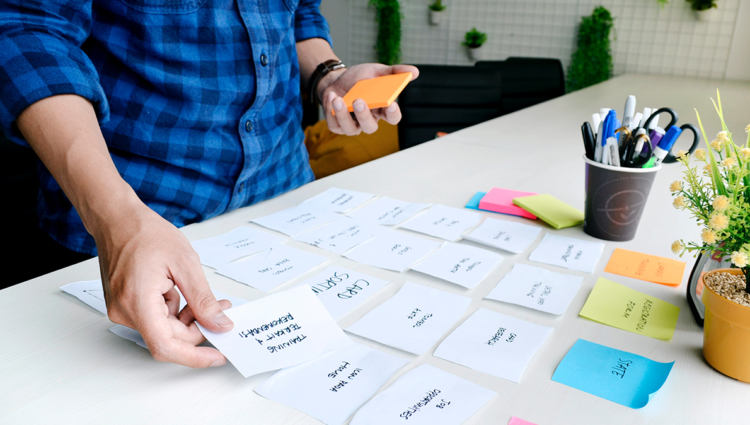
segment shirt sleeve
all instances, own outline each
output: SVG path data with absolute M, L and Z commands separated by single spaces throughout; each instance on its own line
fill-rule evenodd
M 0 129 L 7 138 L 18 144 L 28 146 L 16 125 L 16 119 L 28 106 L 47 97 L 63 94 L 74 94 L 84 97 L 93 104 L 100 124 L 108 119 L 109 109 L 97 72 L 91 61 L 80 47 L 90 34 L 92 8 L 91 0 L 70 1 L 60 0 L 31 1 L 27 0 L 3 0 L 0 4 Z
M 333 43 L 330 34 L 328 23 L 322 15 L 319 8 L 321 0 L 300 0 L 299 4 L 295 12 L 295 38 L 297 42 L 313 38 L 320 38 L 325 39 L 332 47 Z

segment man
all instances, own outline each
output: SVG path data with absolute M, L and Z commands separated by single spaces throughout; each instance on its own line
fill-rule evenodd
M 319 12 L 319 0 L 63 0 L 47 1 L 13 0 L 0 4 L 0 124 L 7 139 L 31 146 L 41 159 L 39 209 L 40 227 L 65 249 L 98 256 L 110 320 L 140 330 L 155 359 L 195 367 L 222 366 L 227 360 L 215 349 L 195 346 L 204 340 L 194 321 L 217 333 L 230 330 L 234 324 L 222 312 L 230 302 L 217 302 L 209 288 L 195 251 L 177 228 L 284 193 L 312 180 L 301 127 L 300 78 L 323 103 L 330 129 L 347 135 L 376 131 L 378 118 L 396 124 L 401 116 L 397 105 L 371 112 L 360 99 L 354 105 L 356 120 L 347 113 L 341 97 L 358 80 L 394 73 L 417 72 L 416 67 L 369 64 L 337 69 L 326 22 Z M 180 313 L 176 284 L 189 303 Z

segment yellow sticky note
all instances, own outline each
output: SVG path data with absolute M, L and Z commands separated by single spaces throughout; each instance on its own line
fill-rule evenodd
M 584 219 L 584 213 L 549 194 L 517 197 L 513 199 L 513 204 L 520 207 L 543 220 L 556 229 L 560 229 L 579 225 L 583 223 Z
M 581 316 L 616 328 L 662 340 L 670 340 L 673 336 L 680 310 L 677 306 L 606 279 L 600 277 L 579 314 Z
M 681 284 L 686 264 L 685 262 L 623 249 L 617 248 L 614 252 L 607 265 L 605 271 L 611 273 L 666 285 L 675 286 Z

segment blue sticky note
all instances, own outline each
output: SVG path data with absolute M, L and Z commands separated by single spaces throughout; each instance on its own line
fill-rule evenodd
M 474 210 L 479 210 L 479 205 L 481 200 L 486 194 L 486 192 L 477 192 L 466 205 L 465 208 L 476 209 Z
M 674 364 L 656 362 L 647 358 L 587 341 L 580 338 L 559 364 L 553 376 L 552 380 L 611 401 L 636 409 L 644 407 L 665 382 Z

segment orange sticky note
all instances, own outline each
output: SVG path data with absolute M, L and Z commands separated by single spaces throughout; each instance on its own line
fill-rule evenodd
M 350 112 L 353 112 L 353 102 L 357 99 L 361 99 L 365 101 L 369 109 L 381 108 L 390 106 L 411 80 L 413 73 L 409 73 L 395 74 L 358 81 L 343 98 L 344 101 Z
M 607 272 L 624 276 L 666 285 L 675 286 L 679 285 L 682 281 L 686 263 L 682 261 L 616 248 L 604 271 Z

